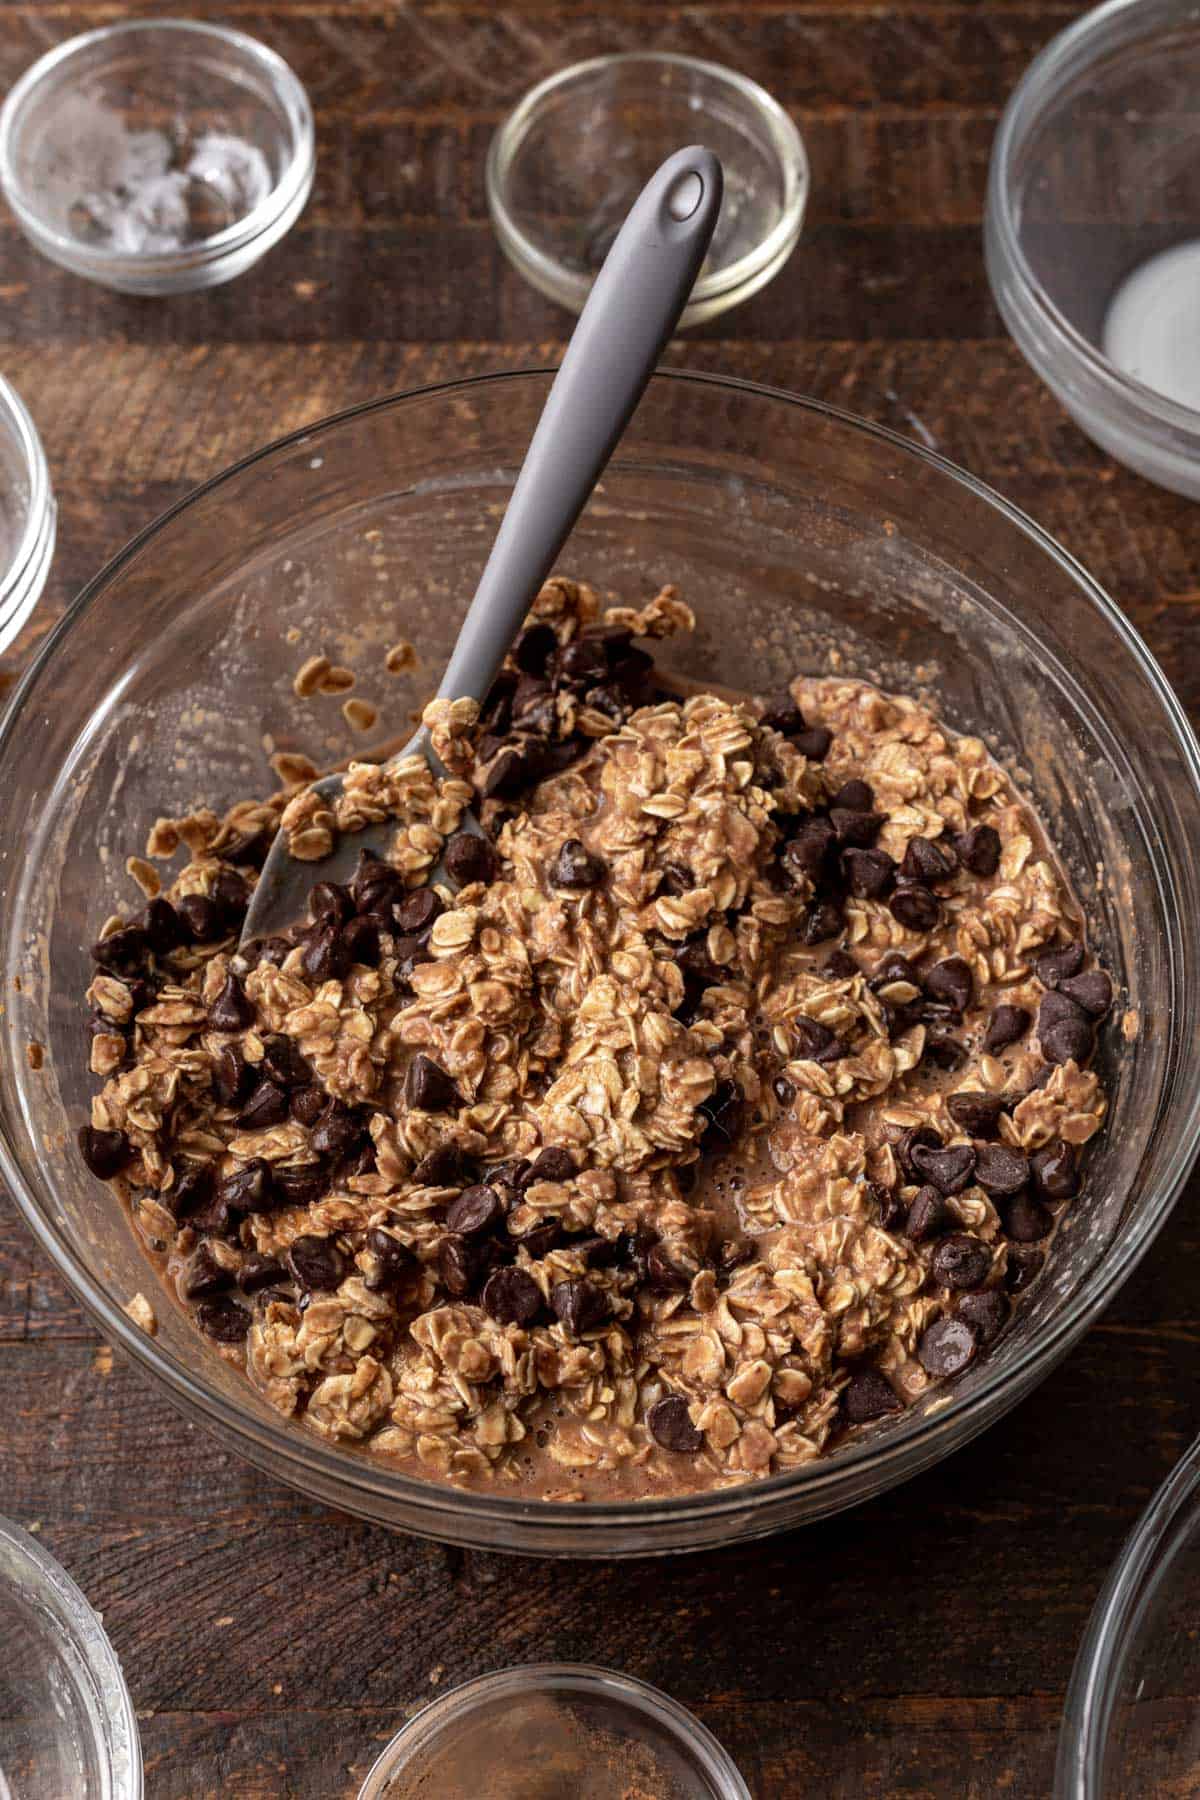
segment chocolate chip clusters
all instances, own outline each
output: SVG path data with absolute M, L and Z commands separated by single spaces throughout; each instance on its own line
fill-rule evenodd
M 1006 1327 L 1015 1298 L 1040 1271 L 1058 1211 L 1080 1192 L 1079 1151 L 1101 1124 L 1105 1098 L 1088 1063 L 1113 987 L 1087 956 L 1075 907 L 1029 809 L 978 740 L 950 737 L 919 704 L 846 679 L 801 680 L 765 704 L 682 690 L 642 645 L 691 627 L 691 613 L 669 588 L 641 608 L 607 607 L 585 585 L 557 579 L 546 586 L 485 707 L 437 704 L 451 778 L 437 782 L 423 762 L 355 766 L 334 809 L 304 789 L 155 825 L 147 853 L 190 858 L 136 918 L 110 919 L 92 955 L 90 1063 L 101 1084 L 79 1146 L 94 1175 L 118 1182 L 140 1232 L 194 1321 L 284 1414 L 430 1478 L 578 1500 L 723 1485 L 798 1466 L 966 1368 Z M 276 830 L 316 862 L 334 833 L 386 817 L 396 828 L 386 860 L 364 853 L 347 887 L 315 879 L 305 921 L 243 952 L 237 941 L 254 881 Z M 461 829 L 471 799 L 486 835 Z

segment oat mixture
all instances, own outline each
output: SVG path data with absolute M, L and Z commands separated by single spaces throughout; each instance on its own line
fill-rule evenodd
M 641 609 L 607 607 L 584 584 L 551 580 L 486 705 L 434 702 L 425 715 L 451 776 L 438 782 L 423 761 L 354 765 L 332 809 L 306 788 L 154 825 L 146 856 L 189 858 L 162 892 L 152 863 L 133 859 L 149 902 L 137 917 L 110 919 L 93 953 L 91 1067 L 102 1082 L 79 1140 L 88 1168 L 124 1193 L 137 1226 L 194 1321 L 284 1414 L 435 1480 L 581 1500 L 727 1485 L 804 1464 L 967 1367 L 1005 1327 L 1015 1296 L 1038 1275 L 1057 1211 L 1079 1192 L 1078 1151 L 1101 1125 L 1106 1100 L 1087 1062 L 1113 987 L 1085 950 L 1079 914 L 1030 810 L 978 739 L 951 736 L 922 705 L 848 678 L 802 679 L 768 702 L 683 693 L 636 642 L 690 629 L 691 613 L 670 588 Z M 298 857 L 319 860 L 340 830 L 394 818 L 390 859 L 364 857 L 348 889 L 316 881 L 306 922 L 241 954 L 236 941 L 257 870 L 279 828 Z M 488 838 L 458 831 L 470 801 Z

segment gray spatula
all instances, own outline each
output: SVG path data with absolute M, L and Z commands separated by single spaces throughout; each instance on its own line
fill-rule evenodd
M 676 326 L 708 248 L 722 200 L 722 170 L 716 156 L 702 147 L 679 150 L 662 165 L 636 200 L 601 269 L 556 376 L 487 563 L 439 689 L 439 697 L 484 700 L 538 590 L 585 505 L 639 401 L 660 354 Z M 315 881 L 348 881 L 363 848 L 383 857 L 396 826 L 386 823 L 342 836 L 330 856 L 319 863 L 292 859 L 283 833 L 277 834 L 251 901 L 242 935 L 242 944 L 276 933 L 299 921 Z M 437 775 L 446 773 L 422 727 L 400 755 L 423 754 Z M 333 797 L 342 789 L 342 775 L 331 775 L 314 784 L 318 795 Z M 461 828 L 480 832 L 478 821 L 468 813 Z

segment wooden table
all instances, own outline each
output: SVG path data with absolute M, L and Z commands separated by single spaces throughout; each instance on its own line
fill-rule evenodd
M 1133 1519 L 1191 1438 L 1200 1414 L 1200 1346 L 1191 1276 L 1200 1248 L 1196 1182 L 1145 1265 L 1071 1359 L 1022 1408 L 945 1466 L 840 1520 L 739 1552 L 654 1564 L 564 1566 L 443 1550 L 325 1513 L 226 1456 L 105 1347 L 0 1199 L 0 1381 L 9 1400 L 0 1449 L 0 1506 L 37 1530 L 103 1612 L 139 1710 L 150 1800 L 351 1795 L 381 1743 L 434 1691 L 512 1661 L 569 1658 L 606 1662 L 666 1687 L 717 1731 L 760 1796 L 1047 1795 L 1062 1696 L 1089 1606 Z M 423 381 L 554 360 L 569 322 L 504 264 L 485 217 L 481 169 L 490 130 L 527 84 L 576 57 L 650 43 L 730 63 L 766 83 L 802 124 L 815 170 L 805 242 L 773 287 L 672 349 L 670 361 L 810 392 L 915 435 L 994 484 L 1057 535 L 1129 610 L 1200 720 L 1200 541 L 1194 508 L 1111 464 L 1076 431 L 1004 337 L 985 282 L 979 233 L 989 144 L 1005 97 L 1036 50 L 1081 9 L 1074 4 L 870 0 L 515 0 L 377 5 L 365 0 L 292 0 L 186 9 L 233 20 L 283 52 L 306 82 L 318 113 L 319 171 L 310 207 L 287 241 L 246 278 L 207 295 L 139 304 L 86 284 L 39 260 L 7 219 L 0 225 L 3 364 L 40 424 L 60 504 L 58 558 L 36 622 L 0 667 L 1 694 L 70 597 L 137 527 L 238 455 L 345 404 Z M 0 8 L 0 78 L 6 86 L 40 51 L 129 7 L 10 2 Z

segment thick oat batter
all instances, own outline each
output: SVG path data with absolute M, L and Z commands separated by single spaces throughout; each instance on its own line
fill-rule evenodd
M 795 1467 L 966 1367 L 1005 1326 L 1014 1296 L 1037 1276 L 1058 1207 L 1078 1193 L 1077 1151 L 1100 1126 L 1106 1100 L 1087 1064 L 1112 985 L 1084 951 L 1080 918 L 1030 810 L 977 739 L 951 737 L 921 705 L 849 679 L 802 680 L 766 704 L 676 693 L 635 641 L 690 628 L 692 615 L 669 588 L 640 611 L 601 606 L 587 586 L 552 580 L 487 705 L 436 703 L 426 715 L 455 778 L 438 785 L 424 764 L 353 767 L 334 814 L 307 790 L 155 825 L 146 853 L 191 860 L 135 920 L 110 920 L 93 955 L 91 1068 L 104 1080 L 80 1146 L 95 1175 L 119 1179 L 137 1224 L 196 1320 L 282 1412 L 432 1478 L 578 1500 L 723 1485 Z M 365 861 L 349 890 L 316 885 L 309 922 L 241 957 L 235 946 L 249 891 L 275 829 L 286 829 L 296 855 L 319 860 L 335 831 L 393 815 L 398 824 L 391 862 Z M 492 843 L 455 833 L 473 786 Z M 450 879 L 424 885 L 443 854 Z

